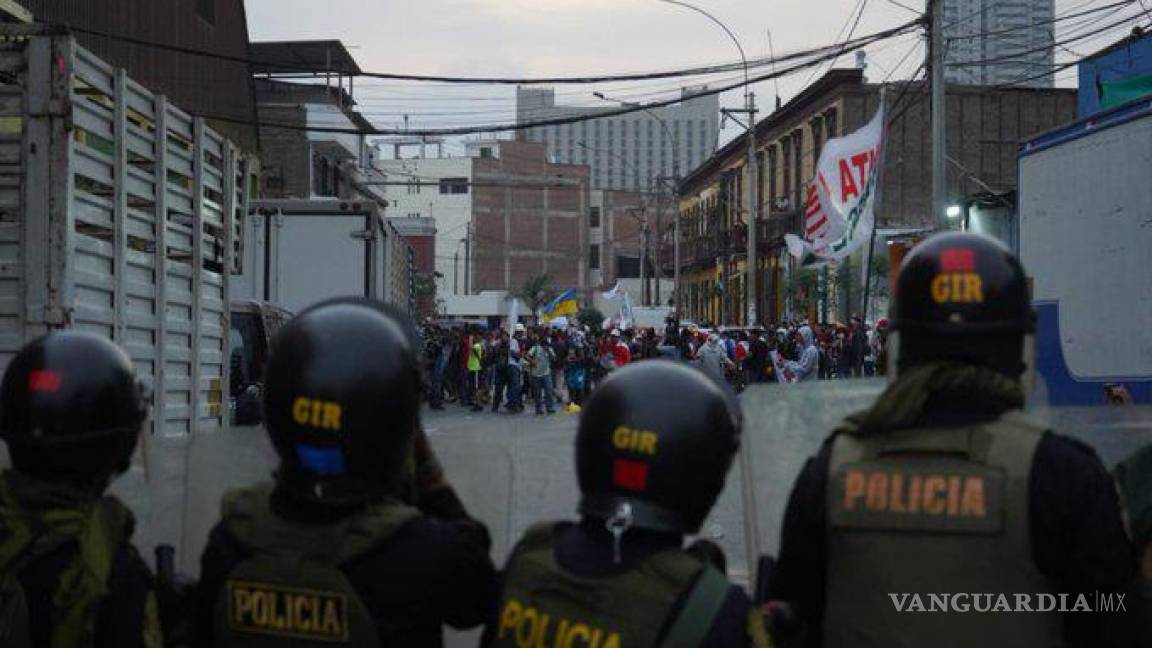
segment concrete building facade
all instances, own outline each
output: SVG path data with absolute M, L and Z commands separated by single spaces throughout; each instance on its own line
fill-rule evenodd
M 537 142 L 497 141 L 488 146 L 481 143 L 470 143 L 470 151 L 490 151 L 473 157 L 473 218 L 471 260 L 471 290 L 516 290 L 530 277 L 546 273 L 557 288 L 587 288 L 587 222 L 589 203 L 589 168 L 581 165 L 555 164 L 548 160 L 546 146 Z
M 679 176 L 698 165 L 715 150 L 719 131 L 719 101 L 717 95 L 694 96 L 694 89 L 683 89 L 681 103 L 665 107 L 567 124 L 529 128 L 520 133 L 523 140 L 545 144 L 550 160 L 563 164 L 589 166 L 592 189 L 651 191 L 659 186 L 659 177 Z M 619 109 L 619 105 L 608 107 L 585 107 L 557 105 L 555 91 L 550 88 L 518 87 L 516 98 L 517 123 L 525 123 L 539 120 L 596 115 Z
M 543 144 L 506 140 L 468 141 L 466 157 L 387 159 L 389 143 L 377 148 L 372 166 L 381 176 L 377 189 L 390 214 L 399 220 L 431 218 L 436 226 L 435 267 L 438 296 L 450 307 L 459 300 L 447 299 L 492 291 L 516 291 L 530 277 L 547 273 L 557 289 L 588 287 L 589 170 L 585 166 L 550 163 Z
M 470 293 L 469 250 L 473 207 L 473 161 L 470 157 L 454 158 L 426 158 L 384 159 L 378 147 L 373 163 L 374 168 L 383 174 L 383 185 L 379 185 L 379 191 L 386 202 L 386 213 L 398 220 L 417 219 L 432 219 L 436 230 L 433 259 L 438 296 L 457 295 Z
M 947 39 L 946 60 L 947 67 L 945 75 L 948 82 L 969 85 L 1019 84 L 1030 87 L 1053 87 L 1054 75 L 1041 76 L 1054 67 L 1054 0 L 944 0 L 944 34 Z

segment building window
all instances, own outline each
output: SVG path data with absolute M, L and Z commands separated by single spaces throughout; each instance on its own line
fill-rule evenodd
M 415 179 L 410 179 L 407 184 L 407 192 L 409 195 L 420 194 L 421 188 L 420 182 Z
M 617 278 L 634 279 L 640 277 L 640 261 L 639 257 L 625 256 L 617 256 L 616 259 L 617 270 L 616 274 Z
M 313 193 L 318 196 L 325 196 L 332 197 L 336 196 L 333 180 L 333 170 L 331 165 L 327 159 L 323 156 L 318 155 L 314 157 L 313 166 Z
M 777 178 L 778 168 L 777 147 L 771 144 L 768 150 L 768 190 L 769 194 L 768 199 L 769 203 L 769 207 L 772 211 L 777 209 Z
M 196 11 L 199 16 L 211 25 L 215 25 L 216 19 L 216 13 L 215 4 L 216 0 L 196 0 Z
M 485 159 L 489 159 L 493 158 L 493 151 L 491 147 L 480 147 L 480 158 Z
M 589 219 L 589 226 L 595 228 L 600 226 L 600 207 L 594 206 L 590 208 Z
M 460 177 L 452 177 L 450 178 L 441 178 L 439 184 L 439 194 L 468 194 L 468 179 Z
M 589 270 L 599 270 L 601 258 L 600 247 L 598 244 L 591 244 L 589 250 Z

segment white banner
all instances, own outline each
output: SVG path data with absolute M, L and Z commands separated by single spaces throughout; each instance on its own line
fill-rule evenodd
M 773 365 L 775 375 L 778 383 L 785 384 L 795 383 L 795 377 L 788 372 L 784 364 L 784 361 L 775 349 L 770 352 L 770 358 Z
M 803 238 L 789 234 L 784 237 L 790 253 L 807 265 L 837 264 L 870 238 L 875 222 L 874 210 L 879 189 L 879 171 L 885 127 L 884 108 L 881 104 L 871 122 L 852 134 L 829 140 L 821 151 L 816 178 L 808 188 L 805 212 Z

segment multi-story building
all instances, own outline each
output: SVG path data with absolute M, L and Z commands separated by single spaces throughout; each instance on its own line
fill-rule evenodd
M 947 39 L 946 58 L 946 78 L 948 82 L 971 85 L 1021 84 L 1031 87 L 1052 87 L 1054 76 L 1042 74 L 1054 67 L 1054 0 L 944 0 L 944 34 Z
M 671 200 L 665 193 L 633 192 L 605 190 L 593 190 L 590 195 L 590 204 L 588 220 L 588 285 L 595 291 L 618 286 L 630 294 L 635 304 L 663 302 L 671 295 L 672 282 L 666 279 L 657 287 L 656 270 L 661 264 L 658 258 L 657 231 L 665 220 L 671 222 L 675 210 Z
M 741 324 L 746 318 L 745 286 L 748 213 L 755 213 L 757 225 L 759 323 L 779 321 L 788 315 L 818 317 L 817 312 L 789 308 L 797 294 L 814 288 L 800 284 L 782 240 L 785 233 L 800 233 L 804 191 L 814 176 L 820 148 L 829 139 L 857 130 L 873 116 L 879 103 L 880 85 L 866 83 L 860 69 L 833 69 L 756 126 L 756 181 L 753 206 L 746 205 L 743 187 L 747 140 L 736 138 L 684 178 L 679 187 L 681 282 L 678 303 L 683 316 L 719 324 Z M 945 188 L 949 201 L 956 204 L 976 192 L 1002 193 L 1015 189 L 1018 145 L 1029 137 L 1075 117 L 1075 89 L 997 89 L 969 86 L 947 87 L 947 147 L 949 161 Z M 881 186 L 876 211 L 879 230 L 933 230 L 938 220 L 931 214 L 930 104 L 927 85 L 917 82 L 888 94 L 892 103 L 881 169 Z M 827 317 L 844 319 L 858 310 L 859 278 L 845 271 L 821 287 Z M 671 243 L 660 256 L 665 263 L 673 257 Z
M 214 130 L 226 136 L 248 153 L 258 149 L 251 75 L 245 59 L 250 56 L 246 13 L 243 0 L 119 0 L 115 2 L 93 2 L 89 0 L 6 0 L 0 10 L 11 11 L 19 4 L 37 22 L 66 24 L 90 31 L 74 33 L 79 43 L 110 64 L 125 68 L 133 80 L 160 94 L 190 113 L 205 116 Z M 129 37 L 190 50 L 150 47 L 130 42 Z M 220 54 L 221 58 L 212 59 L 194 54 L 192 50 Z M 115 34 L 129 38 L 109 38 L 91 32 Z
M 386 214 L 398 220 L 433 219 L 436 235 L 433 249 L 434 273 L 438 297 L 469 294 L 471 281 L 470 264 L 470 238 L 473 209 L 473 161 L 470 157 L 386 158 L 387 147 L 376 143 L 372 166 L 382 175 L 382 184 L 378 185 L 378 192 L 386 202 Z
M 557 288 L 585 288 L 587 284 L 587 219 L 589 211 L 588 167 L 550 163 L 543 144 L 505 140 L 467 142 L 467 156 L 458 158 L 385 158 L 389 144 L 378 147 L 373 166 L 384 178 L 378 184 L 389 213 L 397 218 L 433 218 L 436 228 L 435 262 L 438 294 L 460 296 L 495 290 L 514 291 L 533 275 L 547 274 Z
M 375 210 L 389 216 L 379 192 L 379 178 L 370 165 L 369 149 L 365 134 L 373 127 L 357 110 L 349 90 L 327 78 L 332 74 L 352 73 L 359 69 L 340 41 L 254 42 L 252 49 L 260 64 L 254 67 L 257 111 L 259 115 L 263 174 L 259 198 L 270 200 L 295 200 L 297 209 L 314 206 L 319 214 L 328 214 L 333 205 L 360 211 L 359 203 L 375 203 Z M 388 299 L 407 308 L 412 308 L 414 283 L 419 277 L 413 248 L 407 238 L 428 239 L 427 222 L 415 229 L 407 228 L 408 238 L 389 221 L 386 225 L 387 288 L 384 292 Z M 325 82 L 308 83 L 281 80 L 281 72 L 295 79 L 310 74 L 325 78 Z
M 660 177 L 677 177 L 700 164 L 715 150 L 719 131 L 719 104 L 717 95 L 695 95 L 700 91 L 686 88 L 682 92 L 682 102 L 670 106 L 560 125 L 533 127 L 520 132 L 521 139 L 545 144 L 549 159 L 557 163 L 590 166 L 592 188 L 635 191 L 654 191 L 660 186 Z M 588 117 L 619 110 L 620 106 L 588 107 L 557 105 L 555 91 L 550 88 L 517 87 L 516 107 L 518 123 L 570 117 Z

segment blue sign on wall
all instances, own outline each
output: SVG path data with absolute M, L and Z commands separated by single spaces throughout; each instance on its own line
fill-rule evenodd
M 1152 76 L 1152 33 L 1133 35 L 1081 61 L 1078 66 L 1078 118 L 1082 119 L 1095 114 L 1101 111 L 1101 89 L 1106 84 Z

